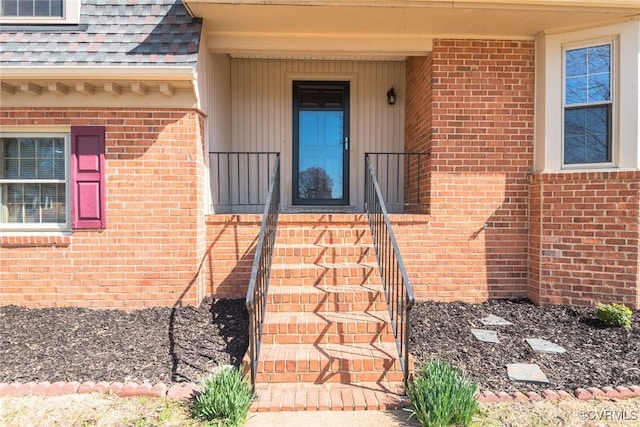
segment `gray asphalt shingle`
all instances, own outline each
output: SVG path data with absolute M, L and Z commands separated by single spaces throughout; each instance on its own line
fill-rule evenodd
M 200 19 L 191 17 L 180 0 L 82 0 L 80 24 L 67 26 L 0 25 L 0 66 L 30 66 L 64 64 L 69 65 L 89 65 L 112 66 L 124 65 L 145 66 L 196 66 L 202 25 Z

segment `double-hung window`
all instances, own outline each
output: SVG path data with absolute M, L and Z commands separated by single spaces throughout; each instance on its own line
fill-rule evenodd
M 1 10 L 2 16 L 51 17 L 57 17 L 62 18 L 64 14 L 63 6 L 64 0 L 0 0 Z
M 69 167 L 68 163 L 69 139 L 68 134 L 1 134 L 0 139 L 0 226 L 4 229 L 43 229 L 68 228 L 69 220 Z
M 36 24 L 40 23 L 53 24 L 78 24 L 79 20 L 80 6 L 81 0 L 0 0 L 0 22 L 4 23 L 27 24 Z
M 612 64 L 613 47 L 611 42 L 564 49 L 564 115 L 563 138 L 563 162 L 565 166 L 592 164 L 604 164 L 611 163 L 613 158 L 612 117 L 613 113 Z
M 105 151 L 105 131 L 103 126 L 71 126 L 70 133 L 44 132 L 0 132 L 0 232 L 43 231 L 93 229 L 104 229 L 106 224 Z

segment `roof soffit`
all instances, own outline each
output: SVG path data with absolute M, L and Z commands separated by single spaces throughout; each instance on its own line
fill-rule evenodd
M 310 54 L 325 51 L 330 54 L 359 52 L 386 55 L 408 55 L 428 51 L 433 39 L 454 38 L 532 40 L 542 33 L 594 27 L 640 17 L 640 0 L 605 1 L 539 0 L 448 1 L 394 0 L 372 1 L 368 0 L 290 1 L 239 1 L 183 0 L 192 14 L 202 18 L 207 35 L 207 47 L 214 52 L 242 53 L 296 52 Z

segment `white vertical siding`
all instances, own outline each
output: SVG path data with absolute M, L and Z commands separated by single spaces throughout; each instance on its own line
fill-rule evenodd
M 297 80 L 342 80 L 351 82 L 350 129 L 350 206 L 361 209 L 363 205 L 364 169 L 364 152 L 402 152 L 404 145 L 404 110 L 405 62 L 327 61 L 244 59 L 230 59 L 231 97 L 231 145 L 233 151 L 277 151 L 282 153 L 282 194 L 285 207 L 291 207 L 292 159 L 292 81 Z M 386 93 L 391 86 L 395 87 L 399 99 L 395 106 L 389 106 L 386 101 Z
M 212 69 L 212 57 L 202 42 L 199 49 L 196 72 L 197 96 L 197 107 L 207 115 L 205 120 L 204 147 L 204 162 L 206 166 L 210 166 L 207 152 L 211 142 L 210 134 L 211 130 L 215 123 L 209 115 L 209 111 L 211 108 L 211 98 L 213 91 L 211 83 Z M 211 213 L 213 187 L 210 176 L 210 167 L 204 167 L 203 194 L 204 212 Z
M 201 99 L 202 110 L 206 115 L 206 124 L 205 147 L 209 147 L 207 151 L 231 151 L 231 126 L 232 122 L 231 101 L 231 91 L 230 58 L 226 55 L 212 55 L 207 52 L 199 61 L 198 74 L 199 91 Z M 206 181 L 210 186 L 209 191 L 210 199 L 207 206 L 213 206 L 220 197 L 219 190 L 224 187 L 217 181 L 220 174 L 215 165 L 217 159 L 213 159 L 214 163 L 209 163 L 210 159 L 208 153 L 205 153 L 206 161 L 209 166 L 207 171 L 209 175 Z M 207 85 L 202 85 L 203 80 Z
M 226 55 L 215 54 L 210 56 L 210 75 L 209 80 L 210 96 L 208 116 L 210 141 L 209 142 L 210 151 L 231 151 L 231 126 L 232 122 L 231 101 L 231 81 L 230 58 Z

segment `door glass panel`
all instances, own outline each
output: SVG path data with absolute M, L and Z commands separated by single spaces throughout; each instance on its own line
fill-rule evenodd
M 343 189 L 343 179 L 344 175 L 343 164 L 344 137 L 343 132 L 344 111 L 299 111 L 299 158 L 298 181 L 298 198 L 307 200 L 330 199 L 340 199 L 344 198 Z

